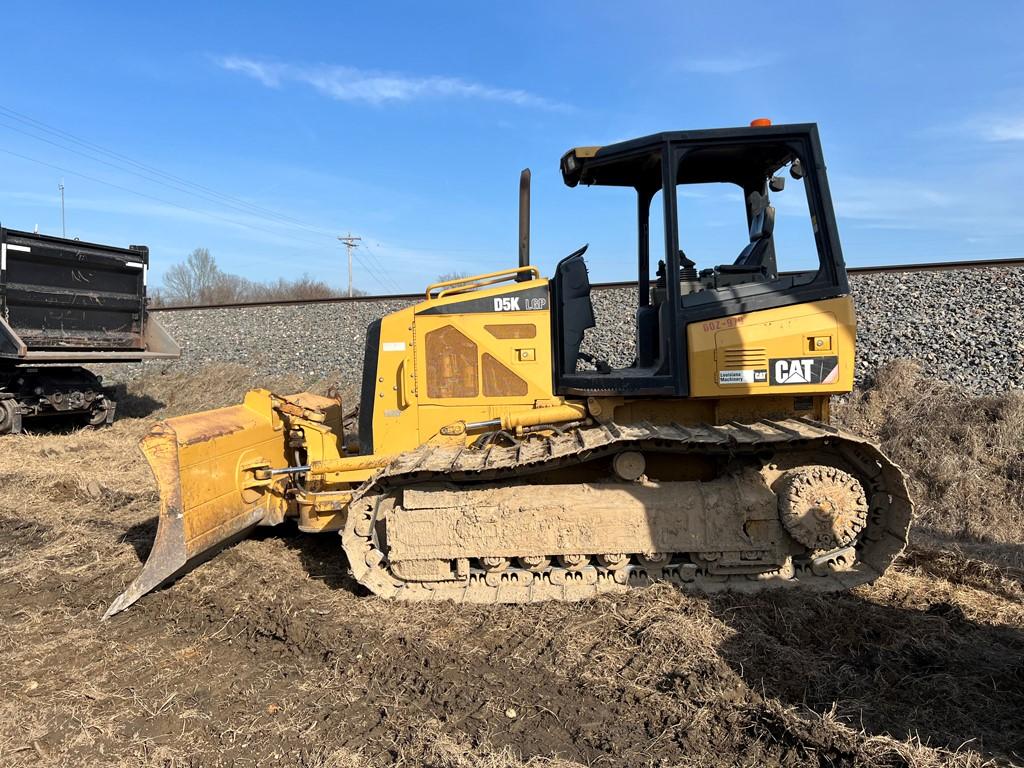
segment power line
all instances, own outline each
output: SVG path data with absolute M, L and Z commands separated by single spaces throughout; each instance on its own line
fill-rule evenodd
M 392 278 L 389 270 L 387 270 L 378 258 L 375 251 L 370 248 L 368 242 L 364 242 L 363 247 L 376 264 L 380 271 L 386 278 L 396 292 L 402 292 L 396 281 Z
M 354 238 L 350 235 L 347 237 L 339 237 L 338 239 L 347 245 L 349 260 L 349 296 L 352 297 L 352 283 L 351 260 L 354 257 L 359 264 L 376 283 L 386 292 L 390 290 L 385 281 L 390 279 L 385 272 L 381 272 L 380 274 L 367 264 L 356 249 L 358 247 L 354 241 L 359 241 L 363 238 Z M 348 244 L 352 241 L 351 246 Z
M 319 237 L 334 235 L 329 230 L 282 213 L 260 206 L 238 197 L 226 194 L 147 164 L 139 162 L 127 156 L 86 140 L 0 104 L 0 115 L 28 127 L 28 131 L 1 121 L 1 126 L 93 161 L 182 193 L 249 215 L 259 215 L 272 220 L 266 223 L 284 228 L 304 231 Z M 129 193 L 186 211 L 248 229 L 280 236 L 281 233 L 229 217 L 179 204 L 168 200 L 8 150 L 0 150 L 12 156 L 55 169 Z M 86 149 L 87 153 L 33 132 L 41 131 L 64 142 L 70 142 Z M 375 269 L 360 261 L 368 273 L 387 291 L 385 284 L 375 273 Z M 297 237 L 298 241 L 321 247 L 325 243 Z M 378 266 L 385 279 L 391 279 L 378 261 Z M 98 153 L 119 162 L 112 162 L 96 156 Z M 126 164 L 145 172 L 133 170 Z
M 85 158 L 165 187 L 215 204 L 220 205 L 247 215 L 262 215 L 257 211 L 253 211 L 239 205 L 217 199 L 213 196 L 195 192 L 181 186 L 165 182 L 151 176 L 81 151 L 41 136 L 36 135 L 0 121 L 0 126 L 27 136 L 37 141 L 43 142 Z M 291 224 L 282 216 L 263 216 L 263 218 L 276 219 L 274 223 L 285 228 L 303 230 L 319 236 L 326 235 L 327 231 L 301 225 Z
M 384 292 L 388 292 L 391 289 L 385 283 L 377 274 L 376 272 L 371 270 L 358 254 L 354 254 L 357 261 L 370 276 L 381 288 Z
M 288 221 L 306 228 L 318 229 L 318 234 L 330 234 L 329 230 L 232 195 L 220 192 L 205 185 L 197 183 L 147 164 L 139 162 L 125 155 L 106 148 L 98 144 L 80 138 L 69 132 L 49 125 L 10 108 L 0 105 L 0 113 L 35 130 L 40 130 L 93 151 L 129 164 L 149 173 L 244 207 L 253 212 Z M 7 125 L 11 129 L 52 144 L 53 142 Z M 70 151 L 77 151 L 67 147 L 61 147 Z M 191 194 L 196 194 L 183 190 L 179 190 Z

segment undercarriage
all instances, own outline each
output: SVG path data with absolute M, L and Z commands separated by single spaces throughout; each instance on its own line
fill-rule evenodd
M 846 589 L 876 579 L 904 547 L 912 513 L 902 473 L 870 443 L 813 421 L 789 420 L 740 425 L 685 427 L 674 425 L 599 425 L 478 448 L 423 447 L 399 458 L 354 496 L 343 535 L 343 546 L 357 580 L 381 596 L 412 600 L 449 600 L 485 603 L 583 599 L 604 592 L 620 592 L 661 580 L 699 591 L 744 591 L 800 585 L 823 591 Z
M 75 418 L 93 427 L 112 423 L 116 404 L 105 395 L 100 377 L 80 367 L 55 367 L 17 367 L 0 370 L 0 434 L 20 433 L 24 426 L 24 421 L 53 417 Z

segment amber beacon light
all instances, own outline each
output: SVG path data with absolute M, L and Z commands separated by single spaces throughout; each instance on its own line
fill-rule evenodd
M 756 118 L 750 122 L 750 127 L 769 127 L 772 125 L 772 121 L 767 118 Z

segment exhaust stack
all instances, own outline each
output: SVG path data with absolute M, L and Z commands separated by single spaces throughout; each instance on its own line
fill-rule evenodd
M 526 168 L 521 173 L 519 195 L 519 267 L 525 267 L 530 265 L 530 196 L 531 174 L 530 168 Z M 517 281 L 523 281 L 531 279 L 528 273 L 522 273 L 517 276 Z

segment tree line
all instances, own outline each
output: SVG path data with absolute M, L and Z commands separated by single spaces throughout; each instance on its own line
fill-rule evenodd
M 153 306 L 226 304 L 259 301 L 305 300 L 335 297 L 340 293 L 322 280 L 315 279 L 305 274 L 295 279 L 278 278 L 272 281 L 255 281 L 222 271 L 207 248 L 194 249 L 186 260 L 171 267 L 164 276 L 161 287 L 151 295 Z M 354 295 L 366 295 L 365 291 L 354 289 Z
M 330 286 L 326 281 L 313 278 L 306 274 L 296 279 L 279 278 L 271 281 L 255 281 L 222 271 L 207 248 L 197 248 L 191 252 L 185 261 L 172 266 L 165 274 L 160 288 L 149 293 L 152 306 L 197 306 L 223 304 L 335 298 L 346 293 Z M 470 277 L 464 272 L 450 272 L 437 276 L 436 282 L 455 280 Z M 368 296 L 366 291 L 354 287 L 353 296 Z

